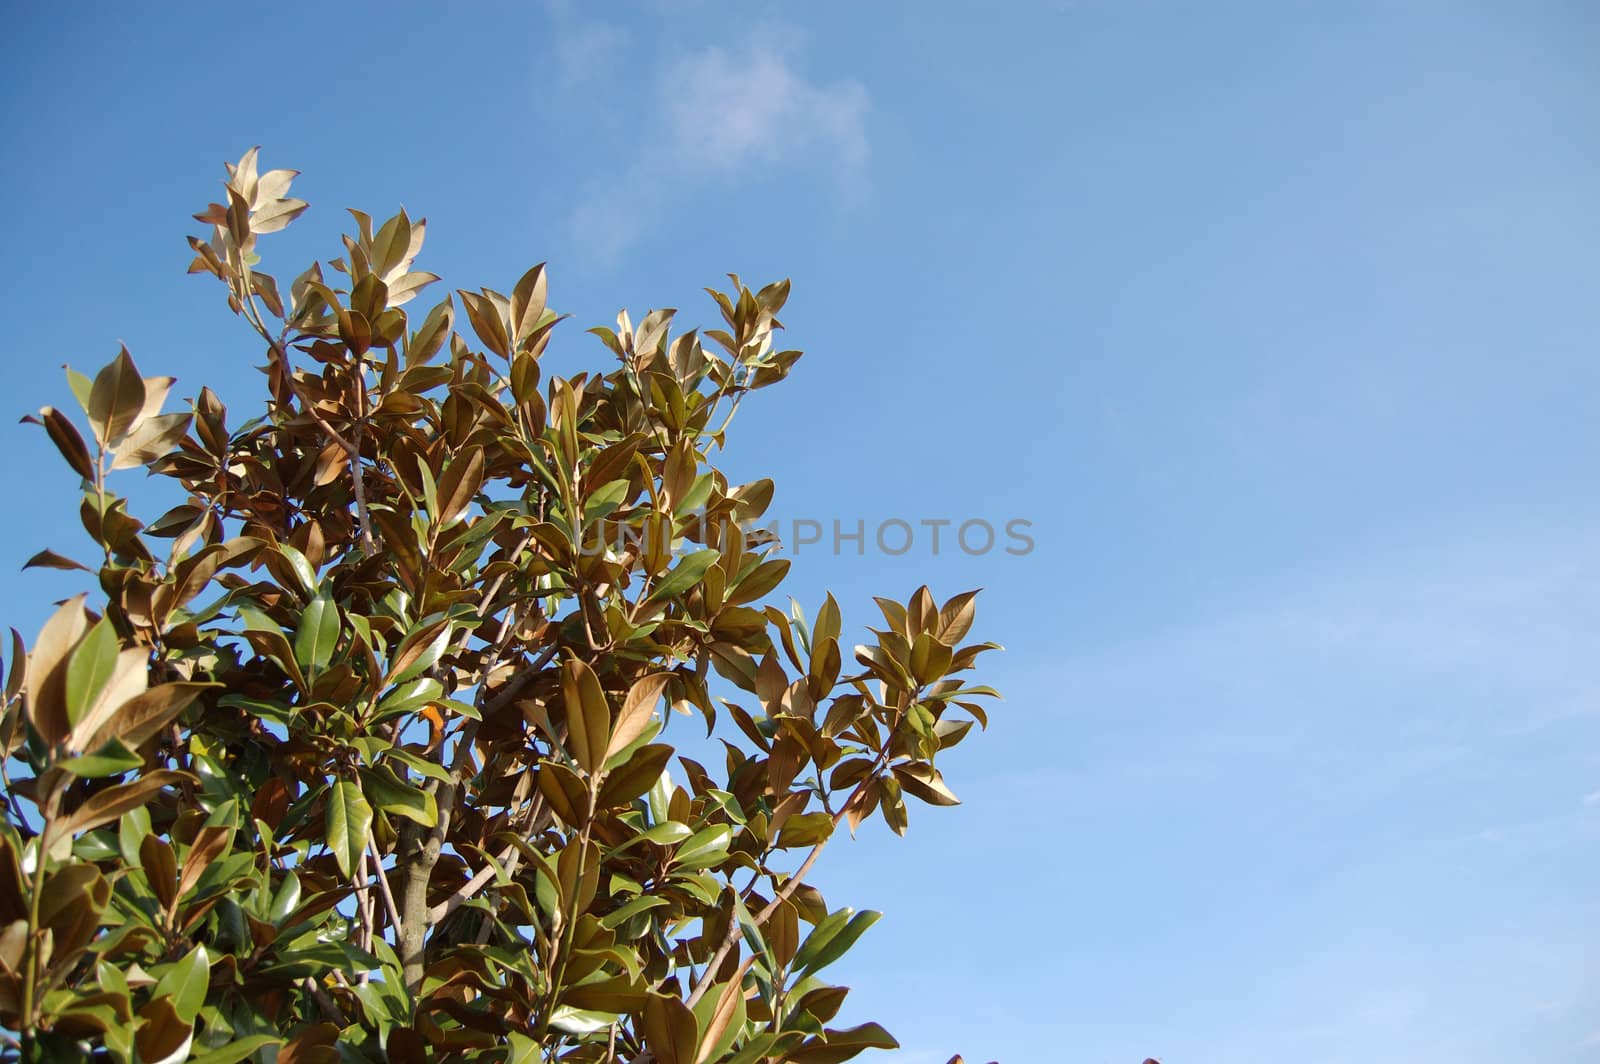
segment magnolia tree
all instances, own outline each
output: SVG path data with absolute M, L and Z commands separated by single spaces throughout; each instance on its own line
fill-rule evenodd
M 265 353 L 266 413 L 241 422 L 206 388 L 181 413 L 163 413 L 173 379 L 141 376 L 125 350 L 92 378 L 68 371 L 87 428 L 50 406 L 35 416 L 84 487 L 80 515 L 94 554 L 84 563 L 47 549 L 29 563 L 91 573 L 95 591 L 61 603 L 29 649 L 14 632 L 3 719 L 5 806 L 0 841 L 0 1021 L 7 1059 L 236 1062 L 430 1061 L 835 1062 L 896 1043 L 879 1025 L 830 1026 L 847 992 L 822 978 L 879 916 L 832 905 L 805 879 L 832 837 L 877 815 L 903 834 L 909 800 L 954 804 L 935 758 L 965 737 L 992 691 L 957 679 L 991 643 L 966 645 L 975 595 L 878 600 L 884 626 L 847 652 L 831 596 L 810 614 L 766 606 L 789 569 L 759 521 L 774 492 L 770 480 L 733 486 L 712 464 L 743 396 L 784 379 L 801 353 L 773 348 L 788 283 L 713 293 L 722 325 L 672 336 L 670 309 L 595 330 L 611 369 L 544 380 L 540 359 L 561 317 L 546 306 L 546 270 L 536 265 L 506 294 L 461 291 L 414 317 L 404 307 L 438 278 L 413 268 L 426 225 L 401 213 L 380 225 L 358 211 L 342 256 L 283 285 L 258 268 L 257 238 L 287 226 L 307 205 L 288 196 L 293 170 L 258 171 L 254 150 L 227 168 L 226 197 L 195 216 L 210 227 L 190 271 L 214 277 Z M 113 474 L 142 468 L 179 484 L 186 500 L 147 523 L 133 516 Z M 669 710 L 701 718 L 726 751 L 702 765 L 661 740 Z

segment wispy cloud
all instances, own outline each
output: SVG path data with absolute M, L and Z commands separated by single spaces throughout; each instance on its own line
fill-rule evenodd
M 1098 748 L 1086 751 L 1083 784 L 1095 793 L 1109 777 L 1142 787 L 1163 781 L 1175 787 L 1225 783 L 1244 765 L 1305 782 L 1307 772 L 1326 772 L 1338 791 L 1368 789 L 1380 778 L 1413 780 L 1417 772 L 1462 771 L 1473 757 L 1496 757 L 1512 743 L 1540 741 L 1553 731 L 1588 726 L 1600 707 L 1600 550 L 1585 541 L 1533 541 L 1435 548 L 1425 557 L 1395 558 L 1361 569 L 1311 576 L 1279 601 L 1097 654 L 1058 661 L 1036 679 L 1062 693 L 1076 726 L 1094 728 Z
M 573 88 L 586 84 L 606 71 L 607 61 L 622 53 L 629 43 L 629 35 L 624 28 L 601 22 L 572 22 L 555 35 L 554 54 L 562 87 Z
M 854 179 L 866 162 L 868 151 L 865 123 L 868 107 L 866 90 L 853 80 L 824 85 L 807 80 L 781 46 L 769 41 L 755 41 L 731 53 L 715 46 L 677 59 L 666 71 L 663 84 L 671 148 L 685 174 L 732 175 L 755 163 L 772 163 L 805 156 L 822 163 L 836 175 Z
M 732 183 L 781 170 L 786 176 L 803 175 L 810 181 L 828 183 L 839 198 L 853 201 L 863 194 L 869 150 L 867 127 L 869 100 L 864 86 L 851 79 L 826 80 L 807 76 L 799 48 L 772 30 L 753 36 L 737 47 L 712 46 L 673 53 L 661 60 L 652 76 L 655 104 L 638 122 L 642 132 L 623 167 L 596 176 L 569 220 L 570 231 L 587 253 L 603 262 L 614 258 L 653 227 L 655 217 L 703 185 Z M 618 30 L 596 24 L 574 24 L 560 29 L 563 39 L 556 49 L 565 77 L 578 81 L 622 47 L 625 39 Z

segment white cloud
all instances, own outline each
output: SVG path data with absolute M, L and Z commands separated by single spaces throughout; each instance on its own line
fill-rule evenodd
M 615 257 L 651 227 L 653 219 L 700 185 L 758 179 L 780 165 L 785 175 L 801 174 L 831 184 L 835 194 L 849 200 L 861 196 L 869 150 L 866 122 L 870 104 L 865 87 L 851 79 L 828 81 L 807 77 L 795 48 L 779 43 L 777 31 L 769 31 L 733 49 L 713 46 L 669 55 L 654 73 L 655 101 L 633 124 L 643 132 L 624 156 L 632 162 L 596 177 L 568 220 L 571 233 L 585 253 L 604 262 Z M 578 76 L 623 44 L 614 31 L 593 25 L 563 28 L 566 39 L 557 49 L 558 60 Z
M 561 84 L 570 88 L 586 83 L 606 70 L 606 64 L 624 50 L 628 43 L 628 34 L 624 29 L 604 23 L 590 22 L 574 25 L 556 34 L 554 52 Z
M 868 150 L 865 123 L 868 106 L 866 91 L 859 83 L 847 80 L 827 85 L 811 84 L 791 65 L 790 58 L 771 45 L 754 43 L 732 54 L 714 47 L 680 58 L 669 67 L 663 80 L 672 150 L 686 172 L 733 174 L 755 163 L 773 163 L 801 156 L 824 159 L 837 174 L 854 175 L 865 165 Z
M 1278 601 L 1112 650 L 1042 666 L 1026 680 L 1064 690 L 1077 724 L 1095 728 L 1101 747 L 1082 769 L 1090 791 L 1111 776 L 1197 785 L 1224 782 L 1245 765 L 1299 779 L 1314 769 L 1330 770 L 1339 789 L 1367 785 L 1379 771 L 1398 779 L 1497 754 L 1508 743 L 1591 725 L 1600 707 L 1600 549 L 1575 536 L 1572 540 L 1469 544 L 1435 549 L 1339 573 L 1311 575 Z M 1298 759 L 1291 768 L 1281 760 L 1291 750 Z M 1507 765 L 1533 778 L 1539 770 Z

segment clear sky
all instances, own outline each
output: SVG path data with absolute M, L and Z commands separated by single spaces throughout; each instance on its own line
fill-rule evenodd
M 0 530 L 2 618 L 31 636 L 69 576 L 17 570 L 38 547 L 77 548 L 73 478 L 23 412 L 70 401 L 59 365 L 99 366 L 126 340 L 144 373 L 176 373 L 182 396 L 209 382 L 237 411 L 257 408 L 260 354 L 206 281 L 184 277 L 189 216 L 217 192 L 221 162 L 261 143 L 265 165 L 294 167 L 312 211 L 265 249 L 280 274 L 337 253 L 345 206 L 429 217 L 423 266 L 455 286 L 508 288 L 529 264 L 551 261 L 551 304 L 578 317 L 549 358 L 566 373 L 607 363 L 582 327 L 669 304 L 690 324 L 715 316 L 700 288 L 732 270 L 753 281 L 793 277 L 789 339 L 810 352 L 790 382 L 745 404 L 727 465 L 737 477 L 775 476 L 781 513 L 828 529 L 796 558 L 794 591 L 811 606 L 831 587 L 856 626 L 874 619 L 869 595 L 984 587 L 977 633 L 1008 645 L 983 675 L 1008 695 L 990 731 L 952 753 L 945 774 L 966 805 L 914 812 L 907 840 L 876 830 L 828 855 L 819 877 L 830 898 L 888 912 L 835 974 L 856 987 L 848 1016 L 881 1019 L 905 1044 L 897 1064 L 968 1061 L 1205 1064 L 1600 1062 L 1600 207 L 1600 6 L 1583 3 L 1174 2 L 714 4 L 7 4 L 0 322 L 10 419 L 0 421 L 11 517 Z M 932 552 L 923 519 L 1031 521 L 1031 554 Z M 902 557 L 877 551 L 870 530 L 900 518 L 922 535 Z M 868 526 L 867 553 L 832 553 L 832 520 Z

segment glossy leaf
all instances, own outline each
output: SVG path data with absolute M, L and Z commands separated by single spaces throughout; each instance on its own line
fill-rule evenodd
M 339 780 L 329 789 L 325 819 L 325 841 L 336 859 L 340 872 L 346 877 L 353 875 L 361 854 L 365 847 L 367 835 L 372 823 L 372 811 L 359 786 L 349 780 Z

